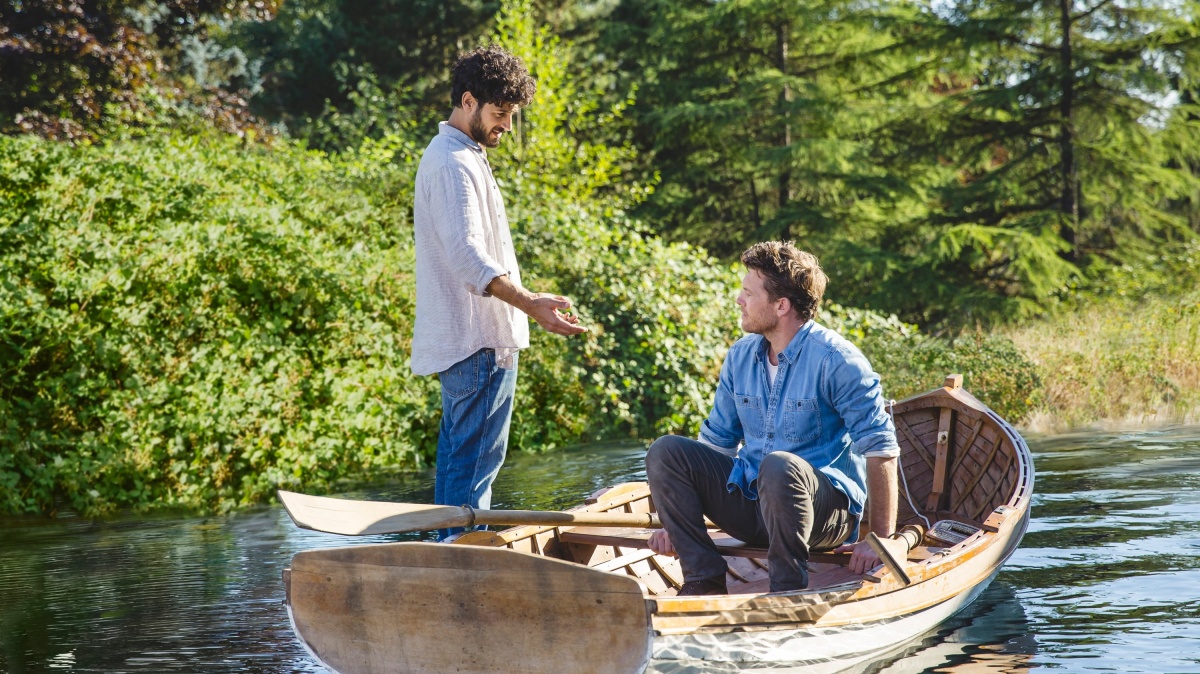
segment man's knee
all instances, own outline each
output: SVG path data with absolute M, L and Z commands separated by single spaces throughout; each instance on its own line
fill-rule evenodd
M 661 468 L 678 463 L 679 452 L 684 444 L 678 441 L 686 439 L 676 435 L 667 435 L 659 438 L 653 442 L 647 452 L 645 460 L 648 476 Z
M 803 458 L 787 452 L 774 452 L 765 456 L 760 465 L 759 480 L 760 490 L 765 489 L 772 491 L 779 489 L 792 492 L 801 491 L 810 491 L 815 488 L 817 480 L 814 467 Z

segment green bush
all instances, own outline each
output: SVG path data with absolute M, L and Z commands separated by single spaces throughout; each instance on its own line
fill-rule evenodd
M 886 318 L 870 311 L 830 304 L 821 311 L 824 322 L 860 347 L 881 376 L 886 396 L 900 399 L 941 386 L 947 374 L 963 373 L 965 388 L 1012 424 L 1020 423 L 1042 403 L 1042 381 L 1039 367 L 1023 353 L 1010 338 L 994 334 L 972 333 L 949 340 L 922 335 L 914 325 L 903 323 L 893 315 Z
M 411 233 L 412 146 L 392 137 L 336 159 L 281 145 L 272 150 L 248 149 L 229 136 L 164 132 L 160 135 L 74 148 L 28 138 L 0 137 L 0 416 L 0 512 L 46 512 L 65 506 L 87 514 L 165 506 L 218 511 L 268 499 L 277 486 L 323 491 L 341 480 L 366 480 L 431 462 L 441 410 L 436 377 L 414 377 L 408 367 L 413 301 Z M 582 208 L 551 206 L 528 210 L 517 242 L 535 288 L 570 292 L 593 332 L 569 341 L 534 330 L 534 348 L 524 353 L 513 447 L 539 450 L 597 438 L 640 437 L 697 426 L 706 409 L 733 323 L 731 271 L 692 249 L 644 238 Z M 528 189 L 514 202 L 540 201 L 537 190 Z
M 726 348 L 740 335 L 734 301 L 738 279 L 731 268 L 708 257 L 702 250 L 642 236 L 632 229 L 606 232 L 581 254 L 563 260 L 554 275 L 578 302 L 580 318 L 593 329 L 568 343 L 568 352 L 583 395 L 585 418 L 606 420 L 604 426 L 585 430 L 581 437 L 591 440 L 614 436 L 651 438 L 667 433 L 695 433 L 708 413 Z
M 269 498 L 276 486 L 325 487 L 339 479 L 421 466 L 437 434 L 436 382 L 411 377 L 406 367 L 412 299 L 411 250 L 395 232 L 403 213 L 376 202 L 332 163 L 319 156 L 289 149 L 246 150 L 230 137 L 180 135 L 75 149 L 26 138 L 0 138 L 0 413 L 5 421 L 0 442 L 0 512 L 38 512 L 65 505 L 86 513 L 159 505 L 222 510 Z
M 408 365 L 414 303 L 411 203 L 416 159 L 432 130 L 401 125 L 398 131 L 333 158 L 279 140 L 270 150 L 202 129 L 151 127 L 139 138 L 115 136 L 104 145 L 68 147 L 28 138 L 0 138 L 0 513 L 34 513 L 68 507 L 89 515 L 125 508 L 176 507 L 217 512 L 268 499 L 278 486 L 319 492 L 345 480 L 364 481 L 429 464 L 434 457 L 441 404 L 436 377 L 413 377 Z M 715 261 L 701 249 L 651 238 L 623 212 L 651 189 L 621 178 L 632 149 L 578 142 L 578 129 L 615 120 L 626 103 L 601 111 L 596 93 L 575 88 L 566 76 L 567 52 L 532 21 L 529 2 L 508 3 L 498 23 L 502 42 L 524 57 L 543 86 L 517 132 L 493 158 L 505 193 L 524 280 L 532 289 L 569 295 L 589 333 L 567 340 L 534 329 L 531 349 L 523 353 L 511 439 L 514 449 L 536 450 L 613 437 L 649 438 L 668 432 L 694 434 L 707 414 L 725 350 L 740 334 L 734 302 L 741 269 Z M 890 396 L 933 388 L 949 371 L 965 371 L 971 389 L 1016 421 L 1024 407 L 1004 407 L 1008 397 L 1037 388 L 1022 359 L 1003 340 L 981 339 L 952 347 L 892 318 L 829 304 L 821 319 L 860 345 L 881 373 Z

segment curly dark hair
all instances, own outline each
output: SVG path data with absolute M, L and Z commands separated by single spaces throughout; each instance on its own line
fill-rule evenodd
M 764 277 L 764 288 L 772 301 L 782 298 L 788 298 L 801 320 L 805 321 L 815 318 L 829 279 L 821 268 L 818 259 L 810 253 L 800 250 L 791 242 L 770 241 L 756 244 L 742 254 L 741 261 L 749 269 L 757 270 Z
M 452 68 L 451 75 L 451 94 L 453 107 L 461 107 L 463 94 L 469 91 L 480 103 L 497 105 L 514 104 L 524 107 L 531 102 L 536 91 L 536 84 L 520 59 L 498 46 L 487 46 L 460 55 Z

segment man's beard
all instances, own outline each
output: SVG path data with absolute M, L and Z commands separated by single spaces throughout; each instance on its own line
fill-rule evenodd
M 480 144 L 486 147 L 493 148 L 498 147 L 499 143 L 499 136 L 492 140 L 490 131 L 484 127 L 481 117 L 482 109 L 481 105 L 470 119 L 469 126 L 471 133 L 471 137 Z
M 750 334 L 764 334 L 769 331 L 774 329 L 778 324 L 778 320 L 774 315 L 762 316 L 757 316 L 747 313 L 742 322 L 742 326 L 744 331 Z

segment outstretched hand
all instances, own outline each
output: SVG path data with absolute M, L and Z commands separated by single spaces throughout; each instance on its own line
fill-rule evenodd
M 587 328 L 579 325 L 579 317 L 569 312 L 572 305 L 570 300 L 564 296 L 545 293 L 536 293 L 531 300 L 527 313 L 544 329 L 552 333 L 567 336 L 579 334 L 586 332 Z

